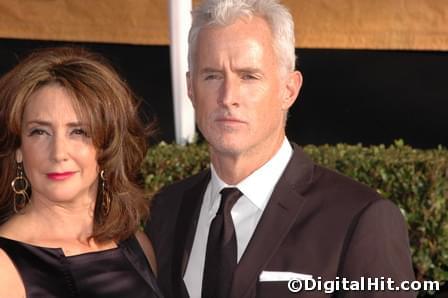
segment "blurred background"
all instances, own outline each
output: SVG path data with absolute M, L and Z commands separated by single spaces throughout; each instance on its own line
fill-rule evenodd
M 290 8 L 296 23 L 296 39 L 297 67 L 304 75 L 304 85 L 297 101 L 291 110 L 287 128 L 290 139 L 302 145 L 334 143 L 390 144 L 399 139 L 416 148 L 433 148 L 439 145 L 448 146 L 448 1 L 444 0 L 312 0 L 281 1 Z M 170 10 L 177 1 L 161 0 L 97 0 L 93 1 L 49 0 L 28 0 L 18 1 L 0 0 L 0 76 L 12 68 L 19 60 L 36 48 L 72 44 L 79 45 L 100 53 L 109 59 L 143 101 L 142 113 L 156 116 L 159 124 L 159 133 L 154 141 L 175 141 L 175 133 L 170 54 Z

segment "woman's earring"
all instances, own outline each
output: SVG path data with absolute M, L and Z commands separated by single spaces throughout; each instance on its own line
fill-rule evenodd
M 14 192 L 13 206 L 14 210 L 15 213 L 19 213 L 29 202 L 30 200 L 27 191 L 29 185 L 28 181 L 24 175 L 23 172 L 23 166 L 21 162 L 17 164 L 17 172 L 16 176 L 12 182 L 11 181 L 11 186 Z
M 102 200 L 102 208 L 103 216 L 105 216 L 105 217 L 109 214 L 111 201 L 111 198 L 107 189 L 105 176 L 105 172 L 103 169 L 100 173 L 101 182 Z

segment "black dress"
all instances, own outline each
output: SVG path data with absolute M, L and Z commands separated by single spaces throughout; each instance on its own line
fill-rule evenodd
M 138 298 L 158 298 L 162 296 L 156 284 L 156 279 L 149 266 L 145 256 L 136 238 L 134 236 L 120 243 L 117 248 L 71 256 L 65 256 L 62 249 L 40 247 L 9 239 L 0 237 L 0 248 L 6 252 L 16 267 L 23 281 L 27 297 L 31 298 L 42 297 L 48 298 L 57 297 L 71 298 L 84 297 L 98 297 L 123 298 L 127 297 Z

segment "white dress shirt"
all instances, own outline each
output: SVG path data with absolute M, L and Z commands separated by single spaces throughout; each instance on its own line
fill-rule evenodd
M 261 167 L 236 185 L 228 185 L 220 179 L 212 164 L 211 167 L 211 179 L 205 192 L 200 212 L 196 231 L 191 252 L 184 277 L 184 281 L 191 298 L 200 298 L 208 235 L 211 222 L 215 216 L 220 204 L 221 197 L 220 192 L 224 187 L 237 187 L 243 194 L 232 208 L 231 213 L 235 228 L 237 244 L 237 257 L 238 263 L 250 240 L 260 218 L 278 181 L 292 156 L 293 150 L 286 137 L 281 146 L 273 157 Z

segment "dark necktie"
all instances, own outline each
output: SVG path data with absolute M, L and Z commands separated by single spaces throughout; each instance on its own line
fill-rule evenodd
M 237 264 L 237 244 L 234 226 L 230 211 L 236 202 L 243 194 L 236 188 L 225 188 L 221 190 L 221 202 L 217 213 L 210 226 L 207 244 L 202 289 L 202 298 L 227 298 L 230 293 L 230 289 L 232 281 L 233 273 Z

